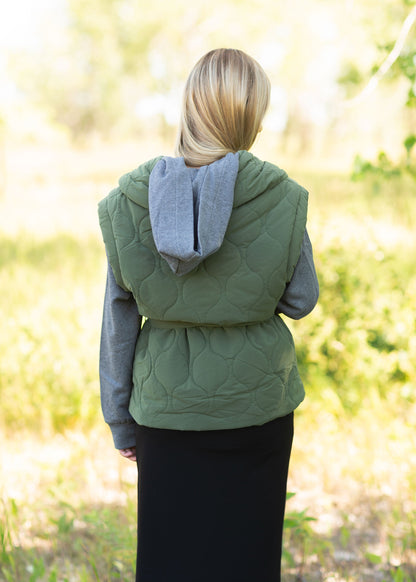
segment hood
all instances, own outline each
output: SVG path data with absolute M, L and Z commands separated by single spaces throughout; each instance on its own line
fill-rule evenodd
M 150 218 L 153 236 L 157 250 L 165 258 L 173 272 L 179 275 L 189 273 L 202 261 L 221 247 L 232 210 L 234 195 L 234 190 L 239 164 L 239 154 L 229 153 L 223 158 L 206 166 L 195 168 L 187 168 L 183 158 L 164 157 L 157 162 L 150 175 L 148 197 Z
M 209 165 L 198 168 L 187 168 L 182 158 L 160 157 L 153 159 L 120 178 L 119 185 L 122 192 L 134 203 L 149 209 L 154 240 L 159 253 L 165 258 L 174 272 L 179 275 L 190 272 L 205 258 L 219 249 L 222 243 L 232 210 L 247 203 L 288 177 L 285 171 L 267 162 L 262 162 L 249 152 L 243 150 L 236 154 L 230 153 L 223 158 Z

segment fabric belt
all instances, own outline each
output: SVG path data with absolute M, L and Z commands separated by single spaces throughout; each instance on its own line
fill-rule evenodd
M 196 322 L 174 321 L 160 320 L 152 319 L 148 320 L 153 327 L 163 329 L 189 328 L 200 327 L 219 328 L 238 327 L 242 327 L 255 325 L 263 323 L 270 320 L 243 322 L 239 322 L 223 324 L 217 323 L 200 323 Z

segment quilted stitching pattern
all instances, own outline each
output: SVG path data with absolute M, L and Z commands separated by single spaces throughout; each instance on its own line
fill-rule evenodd
M 273 165 L 261 162 L 246 152 L 240 158 L 240 171 L 236 185 L 234 208 L 222 247 L 188 275 L 177 277 L 157 252 L 153 241 L 146 199 L 147 177 L 155 160 L 120 180 L 121 186 L 100 203 L 100 220 L 109 259 L 118 283 L 134 294 L 141 314 L 149 318 L 138 339 L 133 373 L 135 386 L 130 403 L 130 412 L 137 422 L 148 426 L 192 430 L 232 428 L 263 423 L 292 411 L 304 398 L 303 386 L 298 374 L 292 337 L 281 318 L 273 313 L 297 262 L 306 222 L 307 193 Z M 193 322 L 202 326 L 160 328 L 151 320 L 165 320 L 173 322 Z M 251 321 L 254 325 L 240 325 Z
M 144 326 L 136 349 L 135 376 L 141 378 L 140 389 L 134 389 L 129 410 L 138 422 L 158 427 L 191 430 L 230 428 L 260 424 L 289 413 L 301 402 L 304 396 L 303 386 L 297 373 L 293 343 L 289 332 L 280 318 L 276 317 L 265 323 L 253 326 L 216 328 L 199 327 L 176 329 L 155 329 L 149 320 Z

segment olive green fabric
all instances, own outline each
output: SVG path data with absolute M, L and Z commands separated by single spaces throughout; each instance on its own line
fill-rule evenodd
M 191 430 L 210 430 L 258 425 L 287 414 L 296 408 L 304 398 L 304 390 L 297 368 L 294 344 L 290 331 L 275 311 L 278 302 L 290 280 L 299 257 L 307 216 L 307 192 L 276 166 L 258 159 L 248 152 L 239 152 L 239 170 L 235 187 L 233 210 L 221 249 L 202 262 L 195 270 L 181 277 L 174 274 L 155 248 L 149 217 L 148 200 L 149 174 L 159 158 L 150 161 L 120 179 L 119 185 L 99 205 L 99 218 L 108 257 L 118 285 L 133 293 L 140 313 L 147 318 L 137 341 L 133 373 L 134 384 L 129 411 L 137 423 L 152 427 Z

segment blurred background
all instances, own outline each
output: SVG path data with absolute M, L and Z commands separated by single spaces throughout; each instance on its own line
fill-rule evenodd
M 416 581 L 416 274 L 414 269 L 416 244 L 416 3 L 410 0 L 210 0 L 153 0 L 152 4 L 138 0 L 18 0 L 0 3 L 0 438 L 0 580 L 10 582 L 56 582 L 132 580 L 135 556 L 135 466 L 117 455 L 101 416 L 97 365 L 106 265 L 95 205 L 117 184 L 118 177 L 158 154 L 172 155 L 183 87 L 191 66 L 209 49 L 225 46 L 243 49 L 262 63 L 272 82 L 271 106 L 253 153 L 282 167 L 310 191 L 309 227 L 321 286 L 320 303 L 307 319 L 291 323 L 308 398 L 298 410 L 285 528 L 284 581 Z

